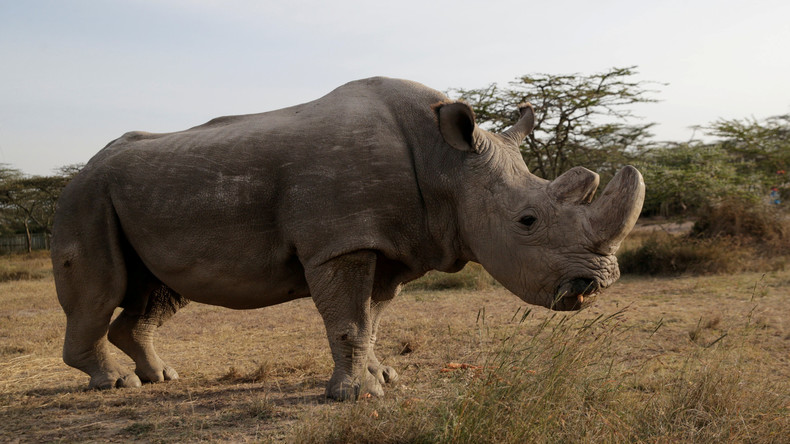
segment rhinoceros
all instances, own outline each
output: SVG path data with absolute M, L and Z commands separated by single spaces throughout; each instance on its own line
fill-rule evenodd
M 351 82 L 314 101 L 276 111 L 218 118 L 179 133 L 128 132 L 95 155 L 62 193 L 55 218 L 51 251 L 57 295 L 67 318 L 63 362 L 88 374 L 92 388 L 130 387 L 178 378 L 177 372 L 157 355 L 152 340 L 155 330 L 190 301 L 241 309 L 259 308 L 311 296 L 324 322 L 335 368 L 326 388 L 327 397 L 342 400 L 383 393 L 382 385 L 398 378 L 395 369 L 381 364 L 373 352 L 382 312 L 404 284 L 432 270 L 455 272 L 474 260 L 525 302 L 563 311 L 581 308 L 584 297 L 599 292 L 620 278 L 615 252 L 638 218 L 645 193 L 641 174 L 629 165 L 619 171 L 598 199 L 593 200 L 600 176 L 577 166 L 551 182 L 531 175 L 517 147 L 533 129 L 535 117 L 531 104 L 520 105 L 520 120 L 500 135 L 477 127 L 471 107 L 415 82 L 380 77 Z M 123 367 L 110 354 L 110 342 L 135 360 L 135 371 Z M 112 320 L 117 307 L 124 309 Z

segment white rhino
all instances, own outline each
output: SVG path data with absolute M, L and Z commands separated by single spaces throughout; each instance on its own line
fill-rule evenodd
M 517 146 L 533 130 L 534 114 L 531 105 L 522 105 L 520 121 L 500 135 L 478 128 L 471 107 L 415 82 L 383 78 L 354 81 L 315 101 L 272 112 L 219 118 L 182 132 L 159 134 L 131 132 L 105 146 L 63 192 L 55 220 L 51 252 L 57 293 L 67 318 L 63 360 L 90 375 L 91 388 L 126 387 L 177 378 L 177 373 L 157 356 L 152 341 L 154 330 L 190 300 L 244 310 L 311 296 L 324 321 L 335 366 L 325 394 L 334 399 L 356 399 L 361 393 L 382 394 L 382 384 L 396 379 L 396 371 L 379 363 L 373 351 L 382 312 L 403 285 L 431 270 L 457 272 L 469 261 L 479 262 L 502 284 L 526 302 L 560 310 L 579 309 L 584 297 L 610 286 L 620 275 L 614 252 L 635 223 L 642 206 L 645 185 L 635 167 L 623 167 L 596 201 L 592 202 L 599 175 L 578 166 L 550 183 L 529 173 Z M 137 366 L 134 372 L 118 364 L 109 353 L 109 341 L 131 357 Z M 117 306 L 124 310 L 110 323 Z

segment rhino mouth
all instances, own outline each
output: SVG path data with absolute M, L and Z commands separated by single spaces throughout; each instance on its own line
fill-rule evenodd
M 600 290 L 600 285 L 596 280 L 587 278 L 575 278 L 566 282 L 558 287 L 555 298 L 549 308 L 559 311 L 567 311 L 578 310 L 586 306 L 585 300 L 594 295 Z

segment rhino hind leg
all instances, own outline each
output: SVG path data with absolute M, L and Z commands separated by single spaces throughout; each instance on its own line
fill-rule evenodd
M 104 316 L 84 316 L 82 311 L 67 317 L 67 325 L 64 344 L 63 357 L 65 363 L 86 373 L 90 376 L 89 387 L 93 389 L 104 389 L 128 387 L 139 387 L 141 383 L 139 377 L 116 362 L 109 352 L 109 344 L 107 340 L 107 331 L 112 312 Z
M 135 372 L 142 382 L 159 382 L 178 379 L 178 373 L 159 357 L 154 347 L 153 339 L 156 329 L 175 314 L 182 307 L 190 302 L 165 285 L 159 284 L 142 295 L 128 294 L 127 298 L 132 298 L 133 302 L 123 310 L 110 326 L 109 339 L 112 343 L 133 359 L 136 365 Z
M 380 381 L 368 370 L 368 363 L 372 329 L 371 301 L 376 263 L 376 254 L 371 251 L 362 251 L 345 255 L 324 263 L 317 267 L 305 267 L 306 275 L 314 302 L 324 321 L 335 367 L 326 389 L 326 397 L 337 400 L 354 400 L 365 394 L 382 397 L 383 391 Z
M 382 384 L 395 382 L 398 378 L 398 374 L 393 367 L 381 364 L 375 354 L 374 349 L 377 337 L 381 316 L 393 297 L 399 292 L 399 286 L 394 289 L 385 293 L 381 299 L 375 297 L 371 304 L 372 328 L 370 339 L 370 347 L 368 353 L 368 371 Z
M 125 295 L 126 277 L 123 255 L 119 246 L 117 228 L 112 222 L 112 218 L 97 211 L 96 217 L 61 221 L 56 224 L 51 254 L 58 298 L 66 315 L 66 328 L 63 351 L 63 359 L 66 364 L 90 375 L 89 388 L 104 389 L 141 386 L 141 381 L 132 371 L 119 364 L 110 353 L 111 348 L 107 338 L 110 322 L 115 308 L 119 306 Z M 85 223 L 97 236 L 83 236 L 80 232 Z M 102 205 L 97 205 L 99 211 Z

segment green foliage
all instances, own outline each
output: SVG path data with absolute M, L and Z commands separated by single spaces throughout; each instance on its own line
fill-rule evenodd
M 27 176 L 18 170 L 0 165 L 0 233 L 8 234 L 21 232 L 27 234 L 28 240 L 28 248 L 30 252 L 30 234 L 36 232 L 51 234 L 52 225 L 58 197 L 70 180 L 80 169 L 80 165 L 72 165 L 60 168 L 54 176 Z
M 524 75 L 504 88 L 494 84 L 478 89 L 458 89 L 453 91 L 474 108 L 478 122 L 494 131 L 502 131 L 518 120 L 517 104 L 528 101 L 535 107 L 536 123 L 534 131 L 521 146 L 522 154 L 530 170 L 538 176 L 552 180 L 573 166 L 584 165 L 601 173 L 605 181 L 630 160 L 634 150 L 646 144 L 650 134 L 647 130 L 654 124 L 632 124 L 633 115 L 628 108 L 632 104 L 656 101 L 648 97 L 649 90 L 645 89 L 646 83 L 630 80 L 636 73 L 635 67 L 613 68 L 606 72 L 589 75 L 575 74 L 568 75 L 536 74 Z
M 776 187 L 787 200 L 790 181 L 786 172 L 790 166 L 790 115 L 767 118 L 763 121 L 751 120 L 719 120 L 704 128 L 708 134 L 719 139 L 712 142 L 671 143 L 645 150 L 637 163 L 645 178 L 647 189 L 644 213 L 649 215 L 682 216 L 704 215 L 704 211 L 727 199 L 747 200 L 754 204 L 766 199 L 771 187 Z
M 667 216 L 681 214 L 695 214 L 724 196 L 738 194 L 748 182 L 743 176 L 738 175 L 726 152 L 718 145 L 709 145 L 698 143 L 679 143 L 647 149 L 640 155 L 636 165 L 643 174 L 647 188 L 643 210 L 643 214 Z
M 781 115 L 767 118 L 761 122 L 755 119 L 731 120 L 718 120 L 705 128 L 706 132 L 721 139 L 720 144 L 723 150 L 728 153 L 739 175 L 751 178 L 757 182 L 764 190 L 771 187 L 781 187 L 786 189 L 790 181 L 786 173 L 790 165 L 790 115 Z

